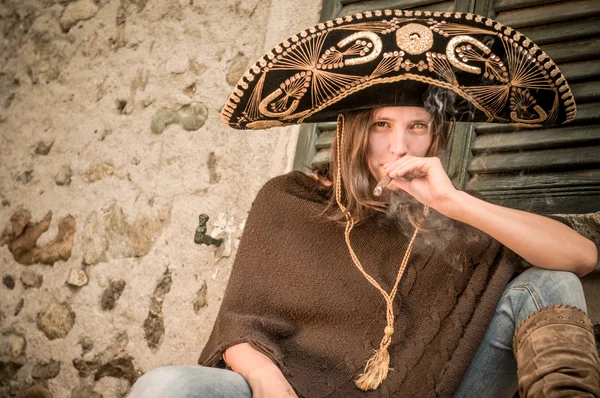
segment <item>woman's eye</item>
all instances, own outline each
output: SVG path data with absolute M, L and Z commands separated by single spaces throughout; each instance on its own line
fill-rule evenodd
M 388 126 L 388 123 L 383 121 L 379 121 L 374 123 L 374 127 L 380 128 L 384 128 Z
M 418 135 L 422 135 L 426 134 L 429 130 L 427 125 L 423 123 L 416 123 L 411 126 L 410 130 L 412 133 L 413 134 Z

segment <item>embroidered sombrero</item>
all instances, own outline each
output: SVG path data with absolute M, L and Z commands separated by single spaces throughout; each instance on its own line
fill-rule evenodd
M 423 87 L 434 85 L 455 91 L 458 101 L 471 103 L 468 120 L 475 121 L 505 123 L 536 127 L 566 123 L 575 117 L 576 107 L 573 95 L 565 78 L 550 57 L 529 39 L 513 29 L 489 18 L 466 13 L 395 10 L 378 10 L 360 13 L 317 24 L 285 40 L 262 57 L 243 75 L 221 111 L 222 121 L 236 129 L 262 129 L 289 124 L 335 121 L 338 114 L 351 110 L 398 105 L 410 105 L 415 92 L 423 92 Z

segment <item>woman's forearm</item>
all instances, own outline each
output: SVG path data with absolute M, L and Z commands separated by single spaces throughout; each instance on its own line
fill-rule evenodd
M 506 246 L 531 264 L 543 268 L 571 271 L 580 276 L 584 276 L 593 270 L 597 262 L 597 250 L 595 244 L 565 225 L 555 220 L 535 214 L 495 205 L 476 198 L 464 192 L 458 191 L 448 205 L 446 215 L 457 220 L 470 225 L 486 233 Z

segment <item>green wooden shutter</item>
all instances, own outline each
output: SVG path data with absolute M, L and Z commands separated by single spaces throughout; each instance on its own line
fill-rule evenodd
M 586 213 L 600 210 L 600 102 L 600 41 L 600 24 L 596 16 L 600 13 L 600 1 L 592 0 L 560 1 L 552 0 L 497 0 L 493 3 L 494 19 L 518 30 L 537 44 L 554 60 L 566 76 L 574 94 L 578 108 L 575 121 L 564 126 L 542 129 L 515 129 L 504 125 L 490 124 L 478 124 L 474 126 L 474 132 L 469 150 L 463 155 L 466 162 L 463 188 L 480 192 L 491 201 L 507 206 L 540 213 Z
M 321 21 L 365 10 L 392 8 L 471 12 L 490 16 L 520 31 L 542 47 L 557 63 L 570 83 L 578 105 L 578 113 L 575 121 L 563 127 L 529 130 L 518 130 L 505 125 L 459 123 L 449 148 L 447 170 L 457 188 L 478 191 L 491 201 L 507 206 L 540 213 L 586 213 L 600 210 L 600 87 L 600 23 L 595 15 L 600 14 L 600 0 L 557 1 L 553 0 L 466 0 L 446 1 L 418 0 L 376 0 L 372 1 L 324 0 Z M 294 168 L 309 171 L 309 166 L 328 161 L 328 151 L 334 134 L 335 123 L 302 126 Z

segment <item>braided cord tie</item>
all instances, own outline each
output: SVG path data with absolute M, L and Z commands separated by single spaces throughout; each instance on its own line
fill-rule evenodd
M 341 165 L 341 145 L 343 141 L 344 127 L 345 120 L 343 114 L 339 114 L 337 122 L 336 138 L 337 154 L 337 163 L 335 192 L 336 202 L 346 218 L 346 224 L 344 233 L 345 241 L 354 264 L 369 283 L 377 289 L 384 298 L 386 303 L 386 326 L 384 329 L 384 334 L 379 347 L 367 361 L 363 372 L 355 382 L 357 387 L 365 391 L 377 389 L 381 383 L 385 380 L 390 369 L 389 364 L 390 360 L 388 348 L 391 343 L 391 337 L 394 332 L 394 317 L 393 302 L 398 290 L 399 283 L 407 265 L 412 249 L 415 240 L 419 229 L 416 228 L 409 243 L 403 258 L 393 287 L 390 293 L 387 293 L 373 277 L 366 272 L 352 247 L 350 239 L 350 234 L 355 225 L 355 221 L 341 201 L 342 182 Z M 429 208 L 425 205 L 424 212 L 425 217 L 428 214 Z

